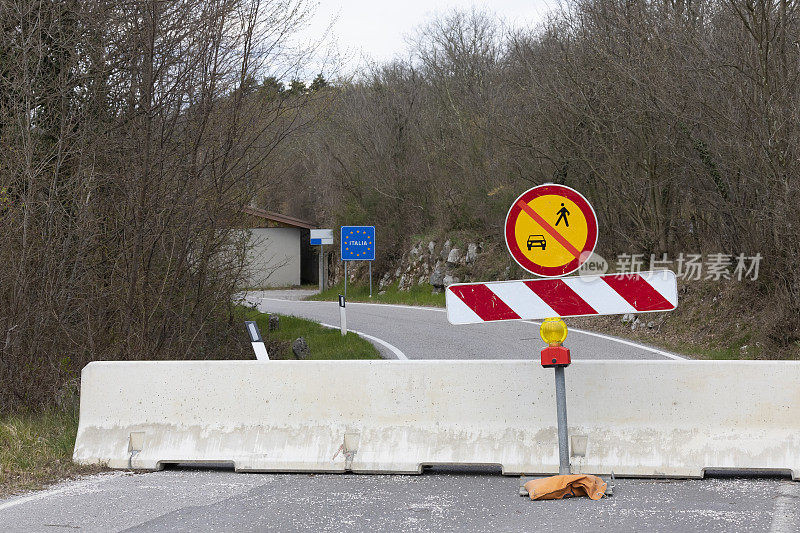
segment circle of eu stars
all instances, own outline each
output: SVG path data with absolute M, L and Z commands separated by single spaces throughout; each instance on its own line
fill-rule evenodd
M 356 238 L 358 238 L 359 234 L 363 233 L 363 237 L 367 240 L 369 246 L 366 250 L 371 251 L 372 241 L 372 236 L 366 233 L 366 231 L 362 232 L 361 230 L 350 230 L 347 235 L 348 241 L 349 243 L 349 238 L 356 234 Z M 360 258 L 361 253 L 357 253 L 356 256 Z M 349 251 L 349 247 L 345 246 L 345 250 Z

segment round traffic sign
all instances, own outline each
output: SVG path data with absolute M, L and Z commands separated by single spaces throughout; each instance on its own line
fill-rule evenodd
M 510 208 L 505 222 L 505 238 L 508 249 L 512 256 L 521 267 L 534 274 L 546 277 L 556 277 L 568 274 L 578 269 L 591 255 L 596 245 L 598 232 L 595 212 L 585 197 L 573 189 L 562 185 L 548 184 L 532 188 L 520 195 Z

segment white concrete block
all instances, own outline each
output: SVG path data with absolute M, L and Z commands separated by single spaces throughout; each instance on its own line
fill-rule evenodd
M 426 464 L 500 464 L 505 474 L 550 474 L 558 471 L 553 371 L 534 361 L 425 361 L 240 361 L 94 362 L 83 369 L 80 423 L 73 460 L 82 464 L 105 464 L 113 468 L 160 469 L 164 463 L 230 461 L 241 471 L 385 472 L 419 473 Z M 572 458 L 574 472 L 628 476 L 701 477 L 706 468 L 787 469 L 800 478 L 800 362 L 680 361 L 577 361 L 566 370 L 568 419 L 571 441 L 581 443 Z

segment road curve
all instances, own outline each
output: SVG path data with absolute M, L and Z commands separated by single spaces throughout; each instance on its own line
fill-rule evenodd
M 397 348 L 409 359 L 537 359 L 542 345 L 538 330 L 538 323 L 525 321 L 510 321 L 494 323 L 452 326 L 447 320 L 445 310 L 441 308 L 347 302 L 347 328 L 378 338 Z M 578 329 L 571 329 L 565 345 L 570 348 L 572 359 L 683 359 L 683 357 L 629 341 Z M 339 325 L 339 310 L 337 302 L 304 301 L 297 298 L 313 291 L 260 291 L 248 293 L 247 299 L 262 311 L 296 316 L 332 325 Z M 385 358 L 398 358 L 387 346 L 375 343 Z

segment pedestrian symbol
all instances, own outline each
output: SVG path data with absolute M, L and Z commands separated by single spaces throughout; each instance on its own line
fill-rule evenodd
M 555 226 L 559 226 L 558 225 L 561 221 L 563 219 L 566 226 L 567 227 L 569 227 L 569 223 L 566 217 L 570 214 L 566 207 L 563 206 L 565 205 L 562 201 L 561 206 L 561 208 L 557 213 L 559 216 L 556 222 Z

